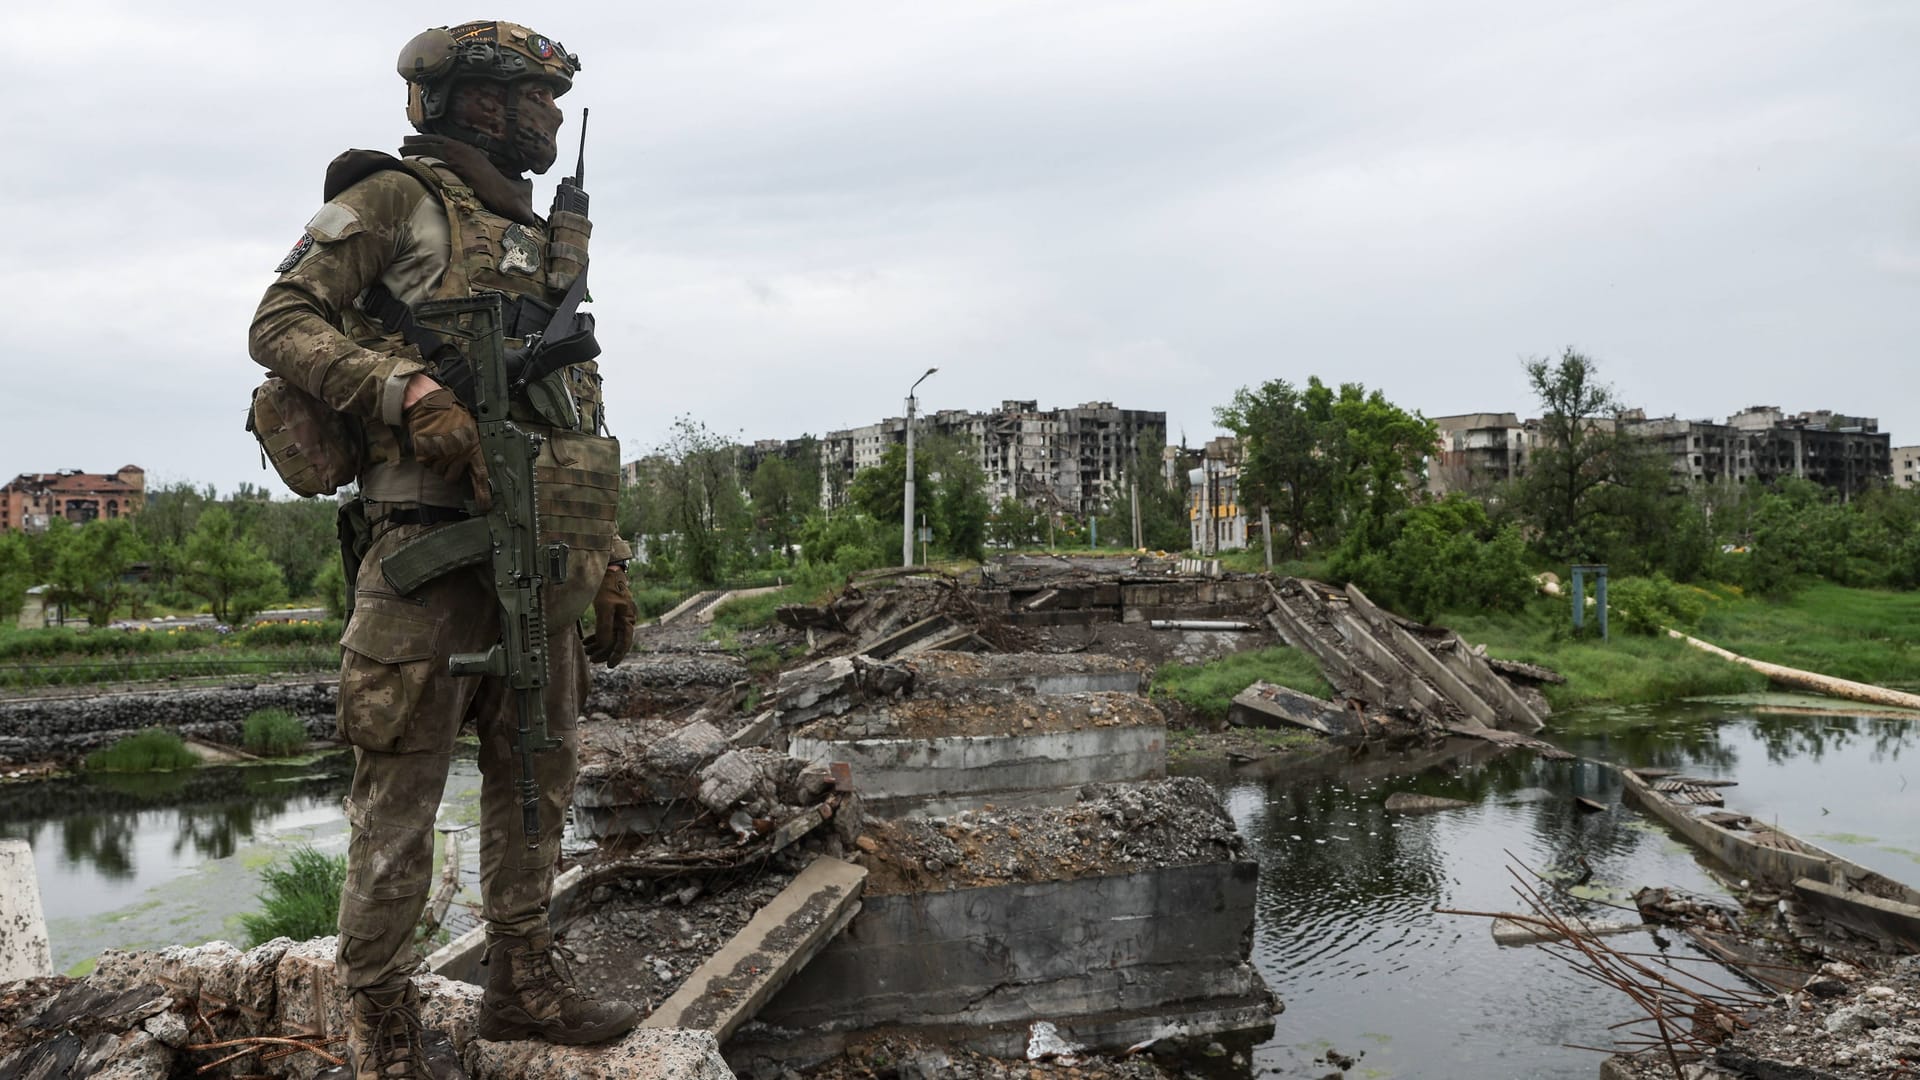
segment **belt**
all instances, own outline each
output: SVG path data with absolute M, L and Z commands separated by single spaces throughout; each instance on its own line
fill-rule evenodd
M 375 519 L 376 524 L 397 525 L 431 525 L 466 520 L 474 516 L 461 508 L 423 505 L 392 510 Z

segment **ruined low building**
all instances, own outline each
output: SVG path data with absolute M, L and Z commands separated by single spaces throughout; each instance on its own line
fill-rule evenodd
M 1890 451 L 1892 482 L 1897 486 L 1905 488 L 1920 487 L 1920 446 L 1893 447 Z
M 65 470 L 54 473 L 21 474 L 0 490 L 0 531 L 43 532 L 54 517 L 78 524 L 99 519 L 116 519 L 137 513 L 145 501 L 145 471 L 136 465 L 127 465 L 110 474 L 89 473 L 77 470 Z
M 1192 549 L 1206 555 L 1246 548 L 1249 544 L 1250 528 L 1240 489 L 1240 467 L 1237 438 L 1222 436 L 1209 441 L 1202 450 L 1198 466 L 1189 473 L 1189 501 L 1190 541 Z
M 1647 418 L 1639 409 L 1621 413 L 1616 423 L 1653 443 L 1667 459 L 1676 486 L 1770 484 L 1792 476 L 1833 489 L 1847 499 L 1895 475 L 1889 435 L 1879 431 L 1877 418 L 1841 415 L 1825 409 L 1788 415 L 1776 406 L 1752 406 L 1720 423 L 1705 419 Z M 1540 420 L 1521 421 L 1513 413 L 1478 413 L 1432 418 L 1439 432 L 1435 452 L 1429 457 L 1428 488 L 1435 496 L 1481 489 L 1522 476 L 1544 441 Z M 1613 430 L 1614 418 L 1594 418 L 1588 422 L 1598 430 Z M 1920 475 L 1911 467 L 1909 483 Z

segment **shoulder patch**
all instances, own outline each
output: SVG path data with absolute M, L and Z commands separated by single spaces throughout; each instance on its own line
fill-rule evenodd
M 329 243 L 338 240 L 359 230 L 359 215 L 354 209 L 338 201 L 330 201 L 321 207 L 306 226 L 308 234 L 319 241 Z
M 314 237 L 308 233 L 303 233 L 300 239 L 290 250 L 276 267 L 275 272 L 279 274 L 284 274 L 296 267 L 303 258 L 312 248 L 315 242 Z

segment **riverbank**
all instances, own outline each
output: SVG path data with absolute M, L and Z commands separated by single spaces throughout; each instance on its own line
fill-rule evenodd
M 1898 689 L 1914 689 L 1920 654 L 1920 595 L 1820 584 L 1782 602 L 1745 596 L 1726 586 L 1690 590 L 1702 601 L 1705 613 L 1689 632 L 1735 653 L 1783 665 Z M 1565 675 L 1568 682 L 1543 688 L 1556 712 L 1586 706 L 1649 704 L 1687 698 L 1761 692 L 1769 687 L 1765 677 L 1695 649 L 1678 640 L 1629 634 L 1616 618 L 1611 641 L 1572 636 L 1567 600 L 1541 597 L 1519 613 L 1455 613 L 1438 620 L 1496 657 L 1541 665 Z

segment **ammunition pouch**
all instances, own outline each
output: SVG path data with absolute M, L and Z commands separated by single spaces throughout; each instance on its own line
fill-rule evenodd
M 473 517 L 429 530 L 400 546 L 381 561 L 381 573 L 391 587 L 400 595 L 408 595 L 433 580 L 459 569 L 487 562 L 491 555 L 491 543 L 487 518 Z
M 361 463 L 361 438 L 353 420 L 278 375 L 268 377 L 253 393 L 245 427 L 259 442 L 264 466 L 271 466 L 290 490 L 302 497 L 333 494 L 356 477 Z

